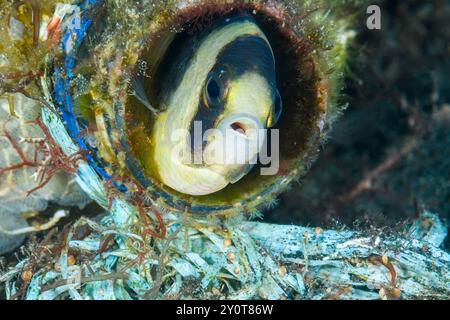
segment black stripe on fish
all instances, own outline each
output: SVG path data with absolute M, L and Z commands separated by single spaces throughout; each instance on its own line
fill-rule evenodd
M 229 79 L 231 81 L 241 76 L 247 72 L 257 73 L 266 78 L 271 86 L 275 86 L 276 84 L 274 59 L 272 51 L 269 45 L 265 39 L 254 35 L 248 35 L 246 36 L 240 36 L 223 48 L 217 57 L 215 66 L 213 67 L 212 72 L 231 67 L 231 73 Z
M 209 75 L 221 76 L 224 84 L 226 86 L 247 72 L 253 73 L 257 73 L 264 77 L 276 92 L 276 80 L 274 60 L 272 51 L 266 40 L 258 36 L 249 35 L 247 36 L 240 36 L 223 48 L 217 57 L 216 63 L 211 70 Z M 191 152 L 198 152 L 201 150 L 194 150 L 194 146 L 205 148 L 205 143 L 202 139 L 206 131 L 215 127 L 218 116 L 223 112 L 227 102 L 225 97 L 220 104 L 212 108 L 205 105 L 205 101 L 201 95 L 199 102 L 199 106 L 190 127 L 191 145 Z M 201 131 L 201 135 L 195 133 L 195 122 L 202 122 Z
M 151 91 L 157 98 L 157 103 L 149 99 L 153 106 L 167 102 L 172 94 L 179 86 L 196 53 L 203 43 L 204 39 L 212 32 L 224 26 L 244 21 L 256 22 L 252 16 L 247 14 L 241 14 L 222 19 L 203 32 L 195 35 L 190 35 L 186 33 L 181 33 L 177 35 L 168 48 L 163 59 L 158 67 L 158 70 L 154 79 L 136 79 L 139 81 L 145 80 L 145 84 L 140 84 L 147 91 Z M 158 78 L 158 82 L 153 80 Z M 146 99 L 140 99 L 142 101 Z

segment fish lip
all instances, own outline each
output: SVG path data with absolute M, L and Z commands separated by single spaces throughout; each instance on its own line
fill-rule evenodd
M 238 113 L 229 116 L 223 119 L 219 124 L 217 128 L 225 133 L 228 130 L 230 130 L 243 138 L 251 140 L 256 132 L 256 136 L 260 130 L 264 130 L 265 128 L 260 120 L 251 114 L 247 113 Z
M 245 167 L 254 161 L 263 148 L 265 137 L 264 128 L 260 120 L 250 114 L 241 113 L 228 116 L 221 121 L 217 127 L 218 135 L 208 147 L 209 151 L 214 150 L 219 150 L 219 155 L 217 159 L 221 160 L 218 162 L 211 162 L 211 164 L 221 164 L 241 167 Z M 232 126 L 237 123 L 245 127 L 246 131 L 244 132 L 236 131 Z M 245 150 L 244 153 L 236 153 L 237 150 Z M 239 169 L 233 173 L 242 171 Z

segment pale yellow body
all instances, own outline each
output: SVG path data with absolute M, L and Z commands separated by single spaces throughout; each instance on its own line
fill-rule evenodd
M 249 21 L 243 21 L 226 25 L 212 32 L 204 41 L 197 51 L 193 61 L 187 70 L 178 88 L 174 91 L 163 113 L 158 114 L 153 133 L 155 144 L 154 159 L 160 178 L 164 184 L 180 192 L 193 195 L 204 195 L 216 192 L 224 188 L 231 182 L 233 183 L 240 179 L 240 172 L 247 173 L 249 164 L 225 165 L 209 157 L 208 164 L 196 165 L 185 162 L 180 154 L 180 148 L 186 151 L 186 139 L 192 120 L 196 114 L 206 77 L 214 65 L 217 57 L 223 47 L 240 36 L 251 35 L 257 35 L 267 40 L 257 25 Z M 265 127 L 270 114 L 273 103 L 269 83 L 261 76 L 255 73 L 245 73 L 233 82 L 228 89 L 227 104 L 224 111 L 216 121 L 217 128 L 223 131 L 228 118 L 235 118 L 243 123 L 247 123 L 250 129 L 261 129 Z M 257 141 L 255 133 L 249 130 L 246 135 L 236 135 L 239 144 L 249 144 L 251 150 L 248 158 L 254 159 L 259 151 L 263 141 Z M 213 148 L 214 143 L 210 143 L 209 148 Z M 232 150 L 225 150 L 228 155 Z

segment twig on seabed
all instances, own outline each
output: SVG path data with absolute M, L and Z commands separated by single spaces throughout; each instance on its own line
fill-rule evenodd
M 341 204 L 353 201 L 364 192 L 372 188 L 373 182 L 376 178 L 393 167 L 402 160 L 405 156 L 413 151 L 418 146 L 418 142 L 416 138 L 413 138 L 403 145 L 401 149 L 397 152 L 389 156 L 377 166 L 373 169 L 366 173 L 360 182 L 346 194 L 340 197 L 339 202 Z
M 67 212 L 64 210 L 58 210 L 54 215 L 47 223 L 40 225 L 35 226 L 31 226 L 19 229 L 13 230 L 7 230 L 5 229 L 0 226 L 0 232 L 9 235 L 17 235 L 29 233 L 42 231 L 47 230 L 53 227 L 63 218 L 67 216 Z

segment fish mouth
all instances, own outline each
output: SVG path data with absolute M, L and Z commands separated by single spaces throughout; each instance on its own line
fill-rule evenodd
M 230 127 L 231 129 L 241 134 L 246 135 L 247 130 L 248 130 L 244 123 L 239 122 L 235 122 L 230 125 Z
M 222 148 L 225 154 L 223 155 L 225 160 L 224 164 L 229 165 L 239 165 L 256 164 L 257 157 L 263 146 L 266 137 L 265 128 L 260 120 L 249 114 L 235 114 L 228 117 L 221 121 L 220 125 L 218 127 L 219 130 L 224 136 Z
M 250 140 L 257 138 L 255 135 L 260 131 L 265 129 L 261 121 L 252 115 L 244 113 L 239 114 L 231 115 L 222 120 L 217 128 L 223 132 L 229 132 L 237 137 L 241 137 Z
M 262 122 L 251 115 L 247 114 L 236 114 L 227 117 L 221 121 L 217 128 L 211 136 L 207 145 L 204 151 L 203 158 L 207 166 L 224 177 L 224 179 L 230 183 L 235 183 L 244 177 L 253 167 L 257 162 L 258 156 L 264 144 L 266 135 Z

